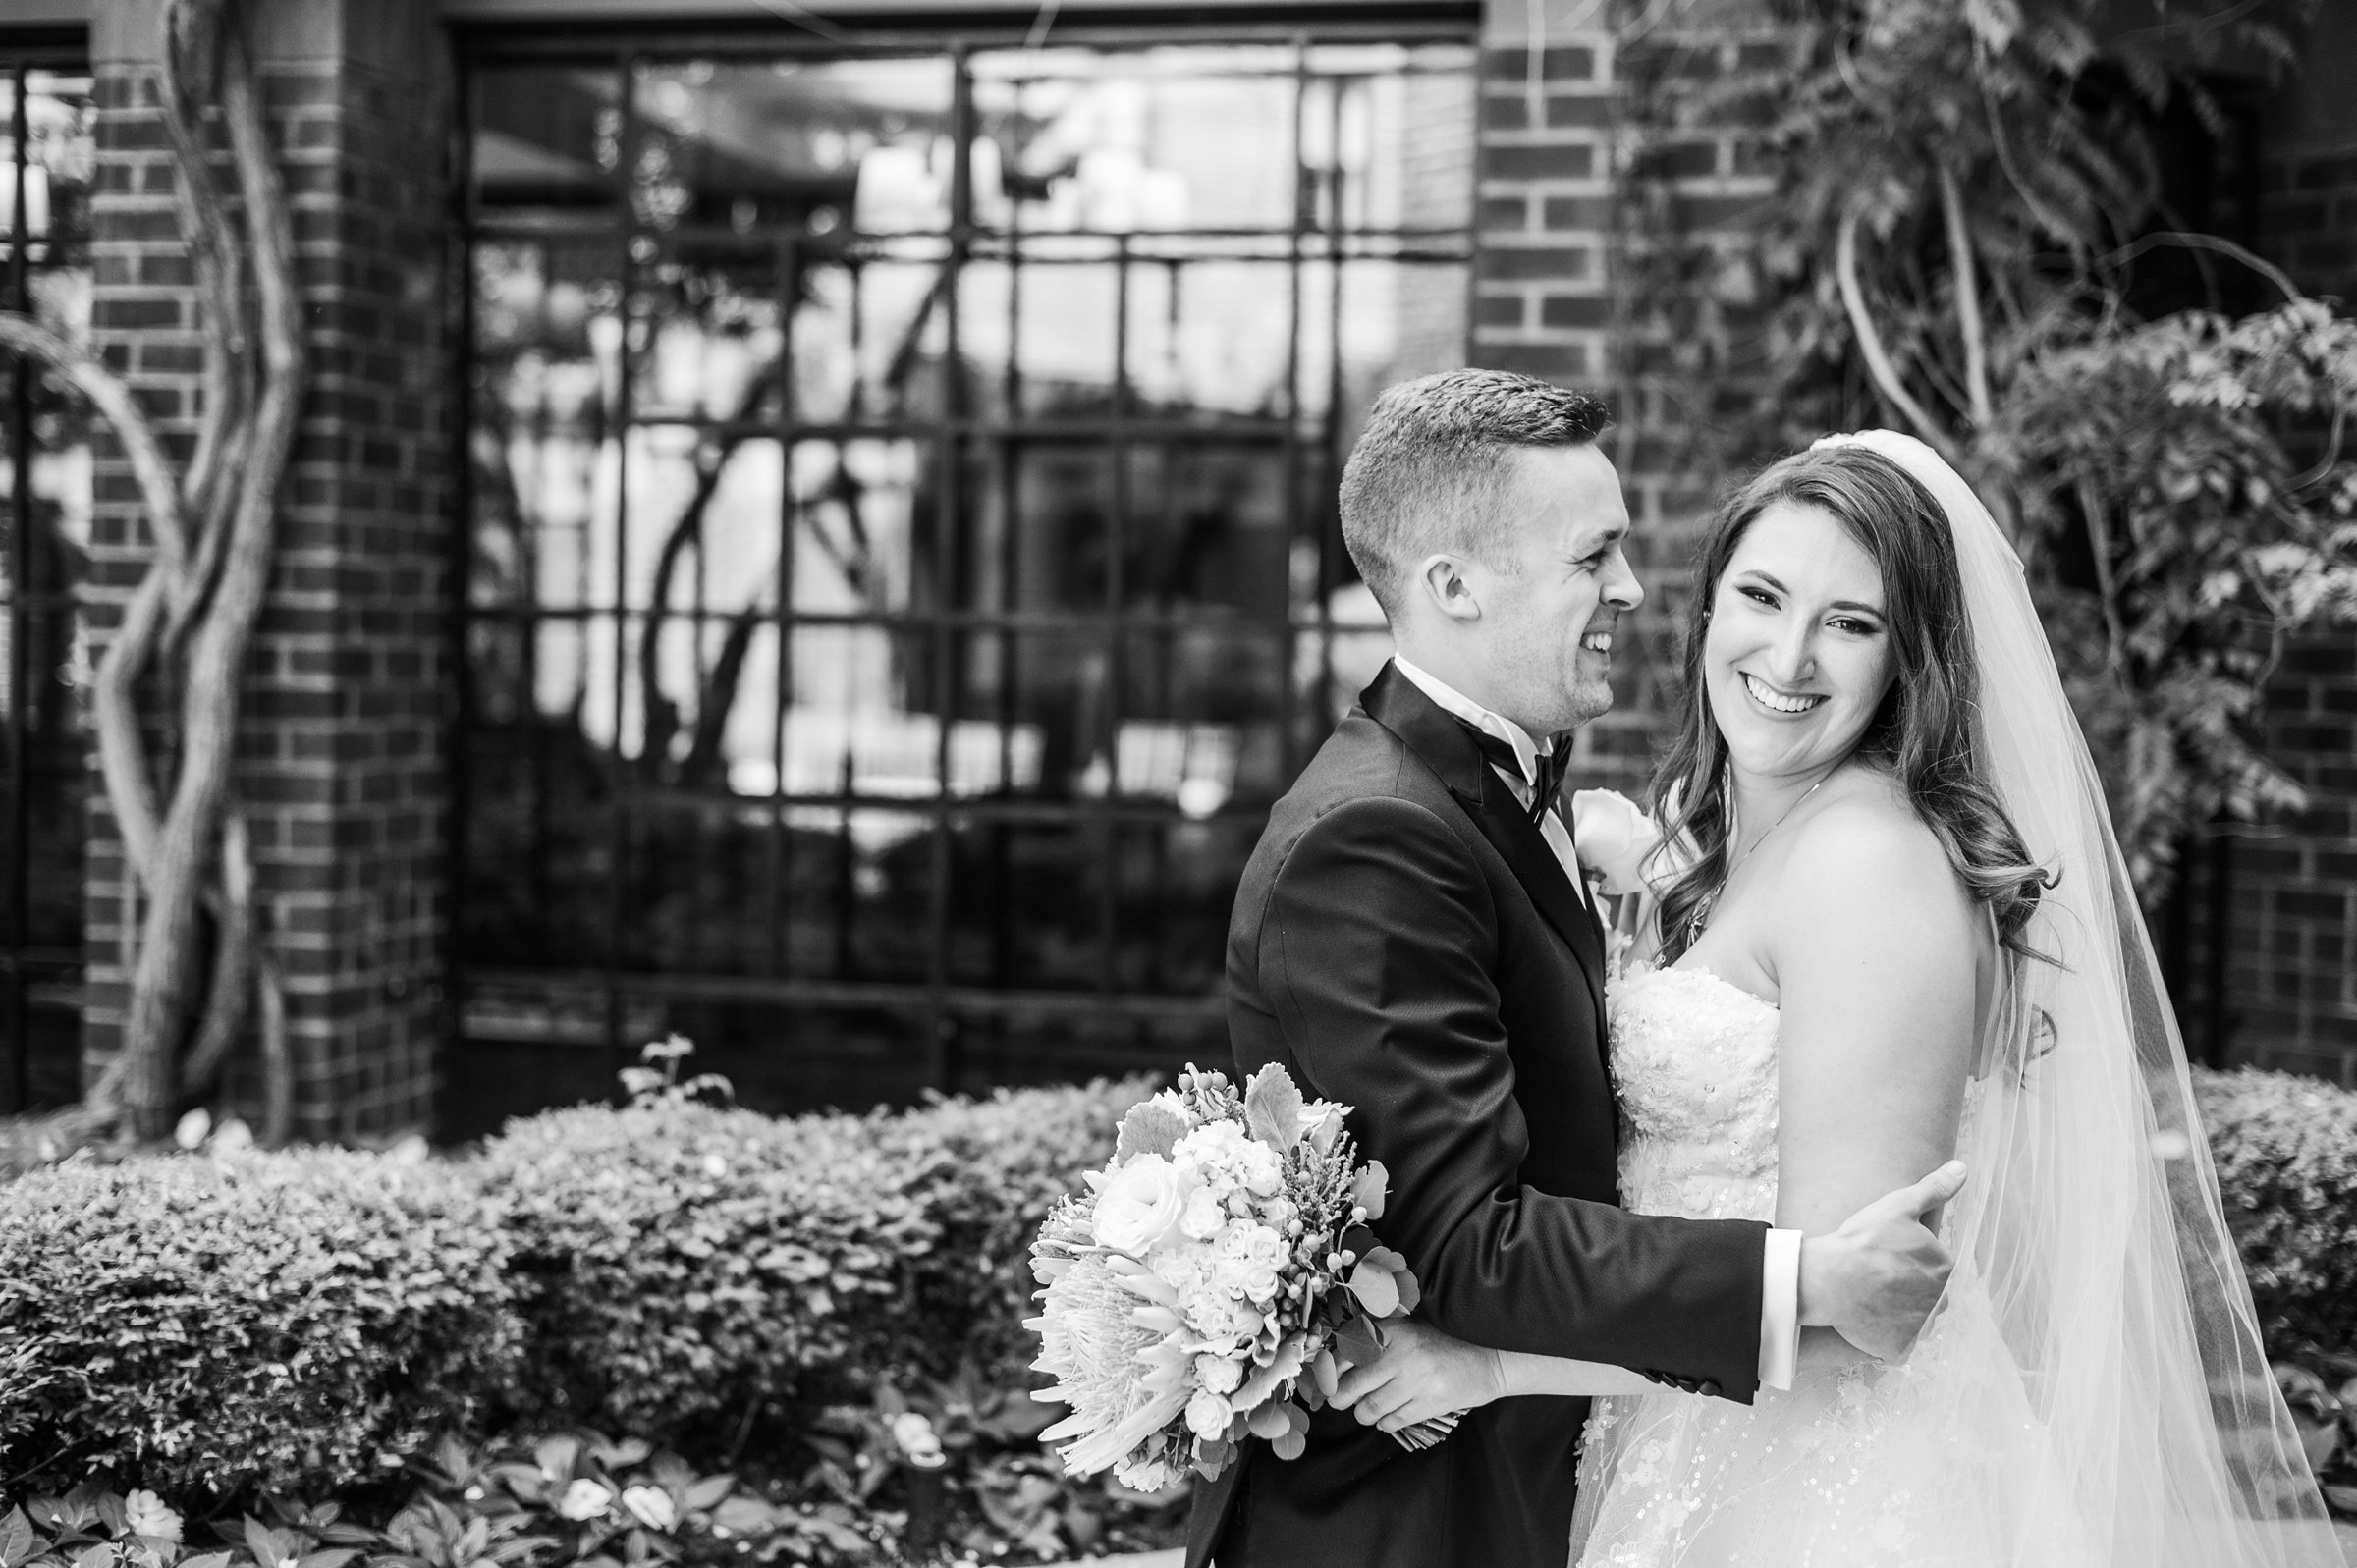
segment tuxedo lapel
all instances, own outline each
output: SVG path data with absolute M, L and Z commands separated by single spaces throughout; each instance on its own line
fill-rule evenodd
M 1435 771 L 1506 862 L 1548 923 L 1570 947 L 1592 992 L 1600 1022 L 1604 1005 L 1604 957 L 1598 925 L 1541 832 L 1505 781 L 1488 765 L 1469 730 L 1427 696 L 1389 663 L 1360 698 L 1365 711 Z
M 1577 959 L 1602 1013 L 1604 990 L 1604 956 L 1597 923 L 1555 853 L 1506 783 L 1486 768 L 1476 821 L 1487 838 L 1498 848 L 1550 925 L 1563 938 Z

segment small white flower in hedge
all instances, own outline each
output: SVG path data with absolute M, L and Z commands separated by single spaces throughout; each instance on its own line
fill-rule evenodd
M 891 1431 L 894 1440 L 909 1463 L 921 1469 L 937 1468 L 947 1461 L 937 1433 L 928 1418 L 918 1412 L 904 1412 L 894 1417 L 891 1423 Z
M 177 1147 L 185 1151 L 192 1151 L 200 1147 L 212 1129 L 211 1113 L 201 1107 L 189 1111 L 180 1118 L 175 1128 L 174 1141 Z
M 1160 1155 L 1140 1155 L 1111 1174 L 1099 1194 L 1094 1217 L 1095 1238 L 1100 1245 L 1133 1255 L 1142 1255 L 1177 1227 L 1190 1194 L 1181 1172 Z
M 650 1529 L 668 1534 L 679 1523 L 677 1506 L 667 1492 L 653 1487 L 636 1486 L 624 1489 L 621 1498 L 622 1506 L 641 1524 Z
M 558 1502 L 557 1511 L 565 1519 L 576 1522 L 585 1522 L 603 1516 L 611 1506 L 615 1495 L 609 1487 L 589 1478 L 577 1478 L 572 1482 Z
M 729 1168 L 725 1158 L 716 1153 L 703 1156 L 702 1168 L 707 1176 L 716 1180 L 726 1176 Z
M 1582 863 L 1603 875 L 1605 893 L 1616 896 L 1646 891 L 1643 866 L 1662 841 L 1658 827 L 1632 802 L 1613 789 L 1576 790 L 1571 801 L 1573 838 Z
M 151 1490 L 134 1488 L 125 1499 L 126 1527 L 132 1534 L 176 1543 L 184 1541 L 182 1517 Z

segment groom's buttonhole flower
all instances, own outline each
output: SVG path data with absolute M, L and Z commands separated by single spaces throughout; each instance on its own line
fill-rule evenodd
M 1644 865 L 1661 843 L 1660 830 L 1640 808 L 1618 792 L 1606 789 L 1576 790 L 1572 797 L 1572 837 L 1582 863 L 1603 874 L 1605 893 L 1616 897 L 1645 891 Z

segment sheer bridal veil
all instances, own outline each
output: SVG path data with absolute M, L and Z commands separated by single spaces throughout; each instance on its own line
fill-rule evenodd
M 1959 1150 L 1972 1175 L 1948 1222 L 1960 1269 L 1979 1275 L 2040 1429 L 2039 1497 L 2022 1518 L 2068 1517 L 2084 1530 L 2083 1561 L 2119 1568 L 2338 1568 L 2342 1560 L 2266 1356 L 2196 1112 L 2183 1048 L 2110 825 L 2100 781 L 2066 697 L 2014 550 L 1964 479 L 1923 442 L 1886 430 L 1820 441 L 1867 448 L 1906 468 L 1945 509 L 1954 536 L 1979 670 L 1980 736 L 1987 773 L 2035 859 L 2058 876 L 2024 935 L 2030 947 L 2056 962 L 2023 962 Z

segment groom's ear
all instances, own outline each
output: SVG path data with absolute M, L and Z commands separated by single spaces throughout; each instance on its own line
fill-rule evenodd
M 1469 567 L 1461 558 L 1442 554 L 1428 557 L 1420 564 L 1417 581 L 1424 594 L 1443 616 L 1460 622 L 1479 620 L 1482 613 Z

